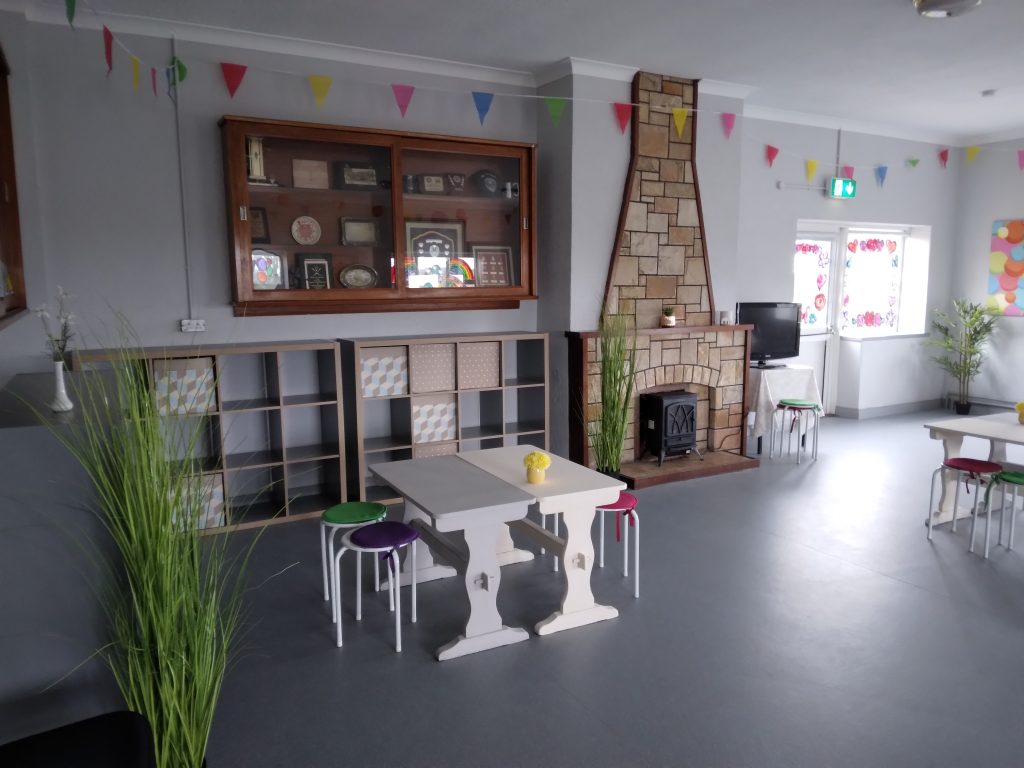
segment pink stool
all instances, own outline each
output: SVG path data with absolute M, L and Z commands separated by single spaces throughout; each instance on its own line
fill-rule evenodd
M 599 526 L 600 530 L 599 560 L 598 566 L 604 568 L 604 518 L 605 512 L 615 513 L 616 519 L 616 539 L 623 541 L 623 575 L 628 578 L 629 572 L 629 527 L 635 527 L 634 546 L 634 597 L 639 598 L 639 574 L 640 566 L 639 543 L 639 520 L 635 510 L 638 503 L 637 499 L 631 493 L 621 492 L 616 502 L 595 508 L 601 514 Z M 621 527 L 621 518 L 628 518 L 628 526 Z
M 928 510 L 928 528 L 927 539 L 932 540 L 934 490 L 935 478 L 945 469 L 956 472 L 956 491 L 954 500 L 951 530 L 955 533 L 957 522 L 957 515 L 961 478 L 969 491 L 968 480 L 974 480 L 976 491 L 975 503 L 972 512 L 972 523 L 970 551 L 973 551 L 974 531 L 982 484 L 990 481 L 993 475 L 1002 471 L 1003 467 L 999 463 L 976 459 L 958 457 L 945 460 L 941 466 L 934 472 L 931 479 L 930 498 Z

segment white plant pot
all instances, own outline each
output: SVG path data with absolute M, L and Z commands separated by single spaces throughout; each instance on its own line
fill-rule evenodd
M 676 319 L 675 315 L 669 316 L 662 315 L 660 323 L 661 327 L 674 327 L 676 324 Z
M 57 412 L 66 412 L 72 410 L 74 406 L 67 394 L 65 386 L 64 375 L 64 365 L 63 361 L 54 361 L 55 389 L 54 397 L 49 406 L 52 411 Z

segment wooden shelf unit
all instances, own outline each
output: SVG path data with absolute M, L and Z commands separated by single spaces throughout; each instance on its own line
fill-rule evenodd
M 192 468 L 182 468 L 203 476 L 212 493 L 204 525 L 206 531 L 219 532 L 317 516 L 327 507 L 346 500 L 345 438 L 340 353 L 336 341 L 312 341 L 139 349 L 136 353 L 145 361 L 161 413 L 171 435 L 176 418 L 189 421 L 188 430 L 198 428 L 200 435 Z M 76 369 L 116 360 L 116 350 L 79 350 L 73 355 Z
M 549 442 L 548 334 L 526 332 L 341 340 L 347 431 L 348 497 L 391 504 L 402 501 L 396 493 L 373 476 L 369 468 L 376 463 L 519 444 L 530 444 L 546 450 Z

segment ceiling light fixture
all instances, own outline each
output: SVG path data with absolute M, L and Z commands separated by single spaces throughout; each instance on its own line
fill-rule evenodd
M 976 8 L 981 5 L 982 0 L 912 0 L 916 11 L 925 18 L 938 19 L 950 18 L 962 15 Z

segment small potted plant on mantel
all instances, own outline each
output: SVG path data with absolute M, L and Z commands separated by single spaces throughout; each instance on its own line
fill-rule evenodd
M 660 327 L 674 327 L 676 324 L 676 318 L 674 312 L 674 308 L 670 306 L 663 306 Z
M 953 301 L 954 309 L 953 316 L 937 310 L 932 326 L 938 336 L 927 341 L 930 346 L 937 347 L 941 352 L 932 358 L 939 366 L 958 381 L 958 399 L 955 405 L 956 413 L 963 416 L 970 412 L 969 391 L 970 382 L 979 373 L 983 360 L 983 349 L 994 329 L 996 310 L 963 299 L 957 299 Z

